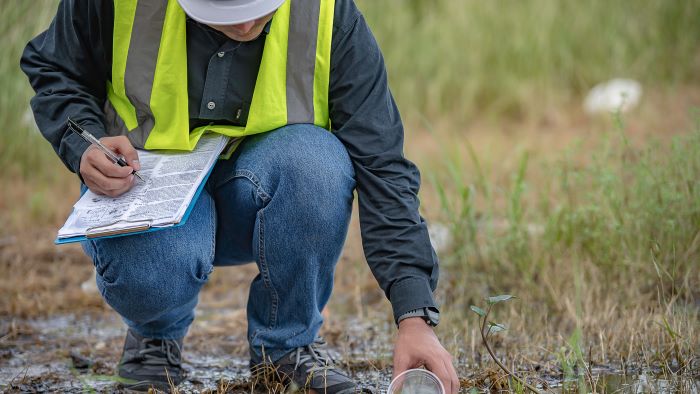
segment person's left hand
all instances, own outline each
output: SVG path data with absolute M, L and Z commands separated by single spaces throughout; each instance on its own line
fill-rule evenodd
M 399 324 L 399 330 L 394 349 L 393 368 L 393 379 L 405 370 L 424 366 L 429 370 L 437 375 L 444 387 L 447 394 L 457 394 L 459 389 L 459 380 L 452 362 L 452 356 L 444 348 L 439 341 L 432 328 L 420 316 L 403 319 Z

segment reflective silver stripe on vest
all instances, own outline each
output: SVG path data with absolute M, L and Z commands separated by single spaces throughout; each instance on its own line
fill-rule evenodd
M 320 0 L 291 0 L 286 71 L 287 111 L 287 120 L 288 124 L 305 123 L 314 124 L 314 108 L 313 101 L 315 60 L 320 8 Z
M 137 2 L 126 65 L 125 76 L 125 88 L 126 94 L 135 109 L 138 125 L 137 129 L 128 133 L 129 138 L 135 145 L 144 146 L 147 138 L 154 126 L 155 120 L 150 108 L 150 102 L 159 50 L 166 12 L 168 0 L 142 0 Z
M 108 99 L 104 107 L 107 130 L 110 135 L 127 135 L 136 148 L 143 148 L 148 137 L 155 124 L 155 120 L 150 108 L 150 103 L 161 37 L 163 30 L 168 0 L 142 0 L 137 3 L 125 71 L 125 87 L 126 95 L 135 109 L 138 126 L 130 133 Z M 290 9 L 286 79 L 287 107 L 287 124 L 304 123 L 314 123 L 314 108 L 313 97 L 316 48 L 321 0 L 291 0 Z

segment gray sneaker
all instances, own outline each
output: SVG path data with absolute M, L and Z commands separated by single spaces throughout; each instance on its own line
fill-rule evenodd
M 254 381 L 268 385 L 282 384 L 286 389 L 297 390 L 304 390 L 313 389 L 319 394 L 347 394 L 363 392 L 350 377 L 335 367 L 335 360 L 330 356 L 325 342 L 318 337 L 312 344 L 297 348 L 273 363 L 251 360 L 251 371 Z
M 169 389 L 171 384 L 176 386 L 187 377 L 181 363 L 182 339 L 175 340 L 144 338 L 129 328 L 126 337 L 122 356 L 118 369 L 118 375 L 125 380 L 120 383 L 123 388 L 135 391 L 147 391 L 150 387 L 165 391 Z

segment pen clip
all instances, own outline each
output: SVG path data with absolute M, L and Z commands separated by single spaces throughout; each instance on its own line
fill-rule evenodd
M 82 133 L 85 131 L 77 122 L 73 121 L 69 116 L 67 120 L 68 128 L 72 131 L 82 135 Z
M 76 133 L 88 143 L 95 146 L 99 149 L 111 160 L 116 164 L 123 166 L 127 166 L 127 162 L 123 156 L 115 154 L 112 150 L 105 146 L 95 137 L 85 129 L 81 127 L 78 123 L 69 118 L 67 119 L 68 129 Z
M 124 156 L 115 154 L 111 149 L 107 147 L 86 130 L 82 128 L 79 124 L 68 117 L 67 119 L 68 129 L 76 133 L 88 143 L 95 146 L 105 154 L 112 161 L 120 166 L 125 167 L 129 165 Z M 145 181 L 139 173 L 134 169 L 132 173 L 141 181 Z

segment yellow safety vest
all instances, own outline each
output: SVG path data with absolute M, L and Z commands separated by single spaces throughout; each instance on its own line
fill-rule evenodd
M 334 0 L 287 0 L 275 13 L 266 39 L 246 127 L 213 124 L 190 130 L 189 123 L 187 79 L 186 16 L 176 0 L 114 0 L 115 15 L 114 26 L 112 78 L 107 84 L 108 99 L 104 108 L 108 135 L 126 135 L 135 147 L 145 149 L 163 149 L 192 150 L 203 132 L 211 131 L 231 136 L 243 136 L 270 131 L 289 124 L 306 123 L 329 129 L 328 95 L 330 71 L 330 55 L 334 8 Z

